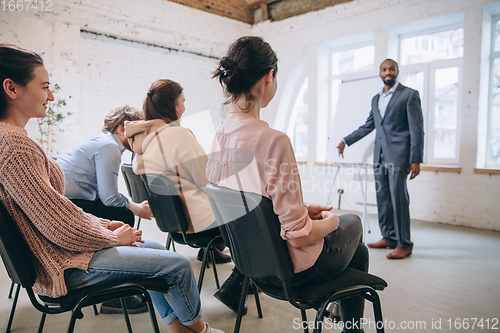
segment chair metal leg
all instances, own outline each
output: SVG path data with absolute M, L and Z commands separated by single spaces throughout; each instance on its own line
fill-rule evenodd
M 377 333 L 384 333 L 385 331 L 383 323 L 383 319 L 380 300 L 377 292 L 375 291 L 370 292 L 370 293 L 374 300 L 372 302 L 374 313 L 375 320 L 376 324 Z M 379 325 L 380 322 L 380 327 Z
M 260 301 L 258 293 L 258 287 L 254 285 L 254 295 L 259 318 L 263 318 L 262 312 L 261 309 Z
M 313 331 L 313 333 L 320 333 L 322 332 L 323 322 L 328 304 L 332 302 L 333 301 L 337 301 L 338 299 L 329 299 L 325 301 L 324 301 L 320 307 L 317 311 L 315 321 L 315 327 Z
M 13 303 L 11 308 L 11 312 L 9 318 L 8 324 L 7 326 L 6 333 L 9 333 L 11 328 L 17 303 L 20 290 L 20 285 L 17 285 L 16 291 L 14 296 Z M 12 293 L 12 287 L 15 285 L 12 282 L 10 294 Z M 11 295 L 10 298 L 12 297 Z
M 99 315 L 99 313 L 97 309 L 97 306 L 95 304 L 93 305 L 94 315 L 98 316 L 96 315 Z
M 304 333 L 309 333 L 307 318 L 307 316 L 305 310 L 306 309 L 300 309 L 301 313 L 303 329 L 304 329 Z
M 215 279 L 217 289 L 220 289 L 220 285 L 218 277 L 218 275 L 216 267 L 215 256 L 213 246 L 212 247 L 210 252 L 211 256 L 211 259 L 213 266 L 214 277 Z
M 12 298 L 12 294 L 15 283 L 13 282 L 12 281 L 8 296 L 9 300 L 10 299 Z
M 155 313 L 155 310 L 150 296 L 149 293 L 145 293 L 147 294 L 143 295 L 147 303 L 149 311 L 150 317 L 153 327 L 155 333 L 160 333 L 159 327 L 158 324 Z
M 246 301 L 247 291 L 248 293 L 249 281 L 250 281 L 249 277 L 245 276 L 243 283 L 242 294 L 241 292 L 240 300 L 237 317 L 235 325 L 234 333 L 239 333 L 240 328 L 242 319 L 244 306 Z
M 39 325 L 38 332 L 38 333 L 42 333 L 43 330 L 46 317 L 46 313 L 42 313 L 42 314 Z
M 72 313 L 68 327 L 67 333 L 73 333 L 77 318 L 81 316 L 78 312 L 81 313 L 81 309 L 78 307 L 78 309 L 74 309 Z
M 166 249 L 169 250 L 170 248 L 171 245 L 172 247 L 174 252 L 176 252 L 175 245 L 175 241 L 174 243 L 171 237 L 170 232 L 169 235 L 167 237 L 166 245 Z
M 132 330 L 128 314 L 126 303 L 124 298 L 121 298 L 120 300 L 123 312 L 123 313 L 125 320 L 128 332 L 131 333 L 133 333 Z
M 198 284 L 198 291 L 201 292 L 205 271 L 207 262 L 208 262 L 208 256 L 210 253 L 210 251 L 206 248 L 205 248 L 199 277 Z M 214 257 L 213 260 L 215 261 Z

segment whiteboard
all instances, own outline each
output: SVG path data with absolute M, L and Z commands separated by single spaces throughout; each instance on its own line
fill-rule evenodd
M 375 134 L 375 130 L 365 137 L 354 144 L 345 148 L 344 153 L 344 158 L 338 155 L 337 147 L 344 137 L 350 134 L 360 126 L 364 124 L 370 112 L 372 98 L 383 88 L 383 83 L 378 75 L 368 77 L 342 81 L 339 86 L 339 96 L 335 115 L 331 121 L 327 149 L 327 164 L 346 163 L 373 163 L 373 155 Z
M 210 111 L 206 109 L 206 111 L 199 112 L 188 116 L 183 116 L 181 120 L 181 126 L 190 129 L 206 153 L 210 151 L 213 138 L 215 135 L 215 130 L 212 119 Z

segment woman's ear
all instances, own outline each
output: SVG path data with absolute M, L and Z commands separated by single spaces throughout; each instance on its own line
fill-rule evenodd
M 8 78 L 3 81 L 2 87 L 7 96 L 12 99 L 16 99 L 17 97 L 17 85 L 10 79 Z
M 270 69 L 268 73 L 269 79 L 270 81 L 269 82 L 271 83 L 275 76 L 275 74 L 274 76 L 275 71 L 274 69 Z
M 266 75 L 266 83 L 267 85 L 271 84 L 273 79 L 274 79 L 274 69 L 270 69 L 268 73 Z

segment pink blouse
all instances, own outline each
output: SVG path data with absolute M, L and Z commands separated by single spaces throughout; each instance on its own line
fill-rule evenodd
M 207 166 L 208 181 L 237 190 L 258 193 L 272 200 L 274 209 L 281 223 L 281 237 L 285 240 L 297 238 L 308 235 L 312 228 L 312 222 L 304 205 L 300 178 L 293 149 L 288 136 L 284 133 L 273 129 L 264 121 L 253 118 L 248 118 L 237 122 L 223 122 L 218 128 L 211 148 L 212 154 L 226 150 L 225 157 L 220 159 L 226 159 L 227 151 L 231 149 L 232 156 L 237 155 L 242 159 L 249 158 L 247 165 L 240 168 L 237 178 L 229 172 L 225 161 L 217 161 L 217 157 L 211 158 Z M 288 248 L 296 274 L 313 266 L 322 251 L 323 238 L 316 243 L 305 247 L 295 248 L 288 243 Z

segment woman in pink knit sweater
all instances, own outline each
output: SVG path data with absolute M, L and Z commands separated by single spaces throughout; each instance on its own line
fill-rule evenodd
M 277 57 L 270 45 L 258 37 L 242 37 L 231 45 L 226 56 L 221 59 L 218 67 L 214 74 L 214 78 L 218 78 L 228 99 L 226 104 L 228 114 L 216 131 L 211 157 L 207 165 L 207 174 L 209 181 L 231 188 L 260 194 L 272 200 L 274 211 L 277 215 L 281 224 L 281 236 L 287 243 L 295 274 L 293 285 L 310 284 L 317 284 L 333 279 L 347 267 L 368 271 L 368 250 L 361 242 L 362 230 L 360 217 L 351 214 L 339 216 L 331 212 L 332 207 L 304 203 L 300 177 L 291 143 L 288 137 L 285 133 L 272 129 L 265 121 L 260 120 L 261 108 L 265 108 L 272 100 L 277 90 Z M 360 332 L 359 323 L 364 311 L 364 299 L 360 297 L 353 297 L 341 301 L 340 308 L 343 323 L 351 322 L 344 326 L 344 332 Z M 278 278 L 267 278 L 264 283 L 282 285 Z
M 171 287 L 168 293 L 150 292 L 154 303 L 164 322 L 172 332 L 179 333 L 204 332 L 219 333 L 224 332 L 209 327 L 201 318 L 201 303 L 190 261 L 185 257 L 174 252 L 167 251 L 159 244 L 141 240 L 142 232 L 122 222 L 100 219 L 84 212 L 64 197 L 64 178 L 62 170 L 55 161 L 47 156 L 39 145 L 29 138 L 24 128 L 29 119 L 45 117 L 48 103 L 54 100 L 49 84 L 49 75 L 39 55 L 13 45 L 0 44 L 0 81 L 2 85 L 0 96 L 0 200 L 12 217 L 37 260 L 36 267 L 36 280 L 33 288 L 36 293 L 54 297 L 63 296 L 70 290 L 89 285 L 129 278 L 163 277 Z

